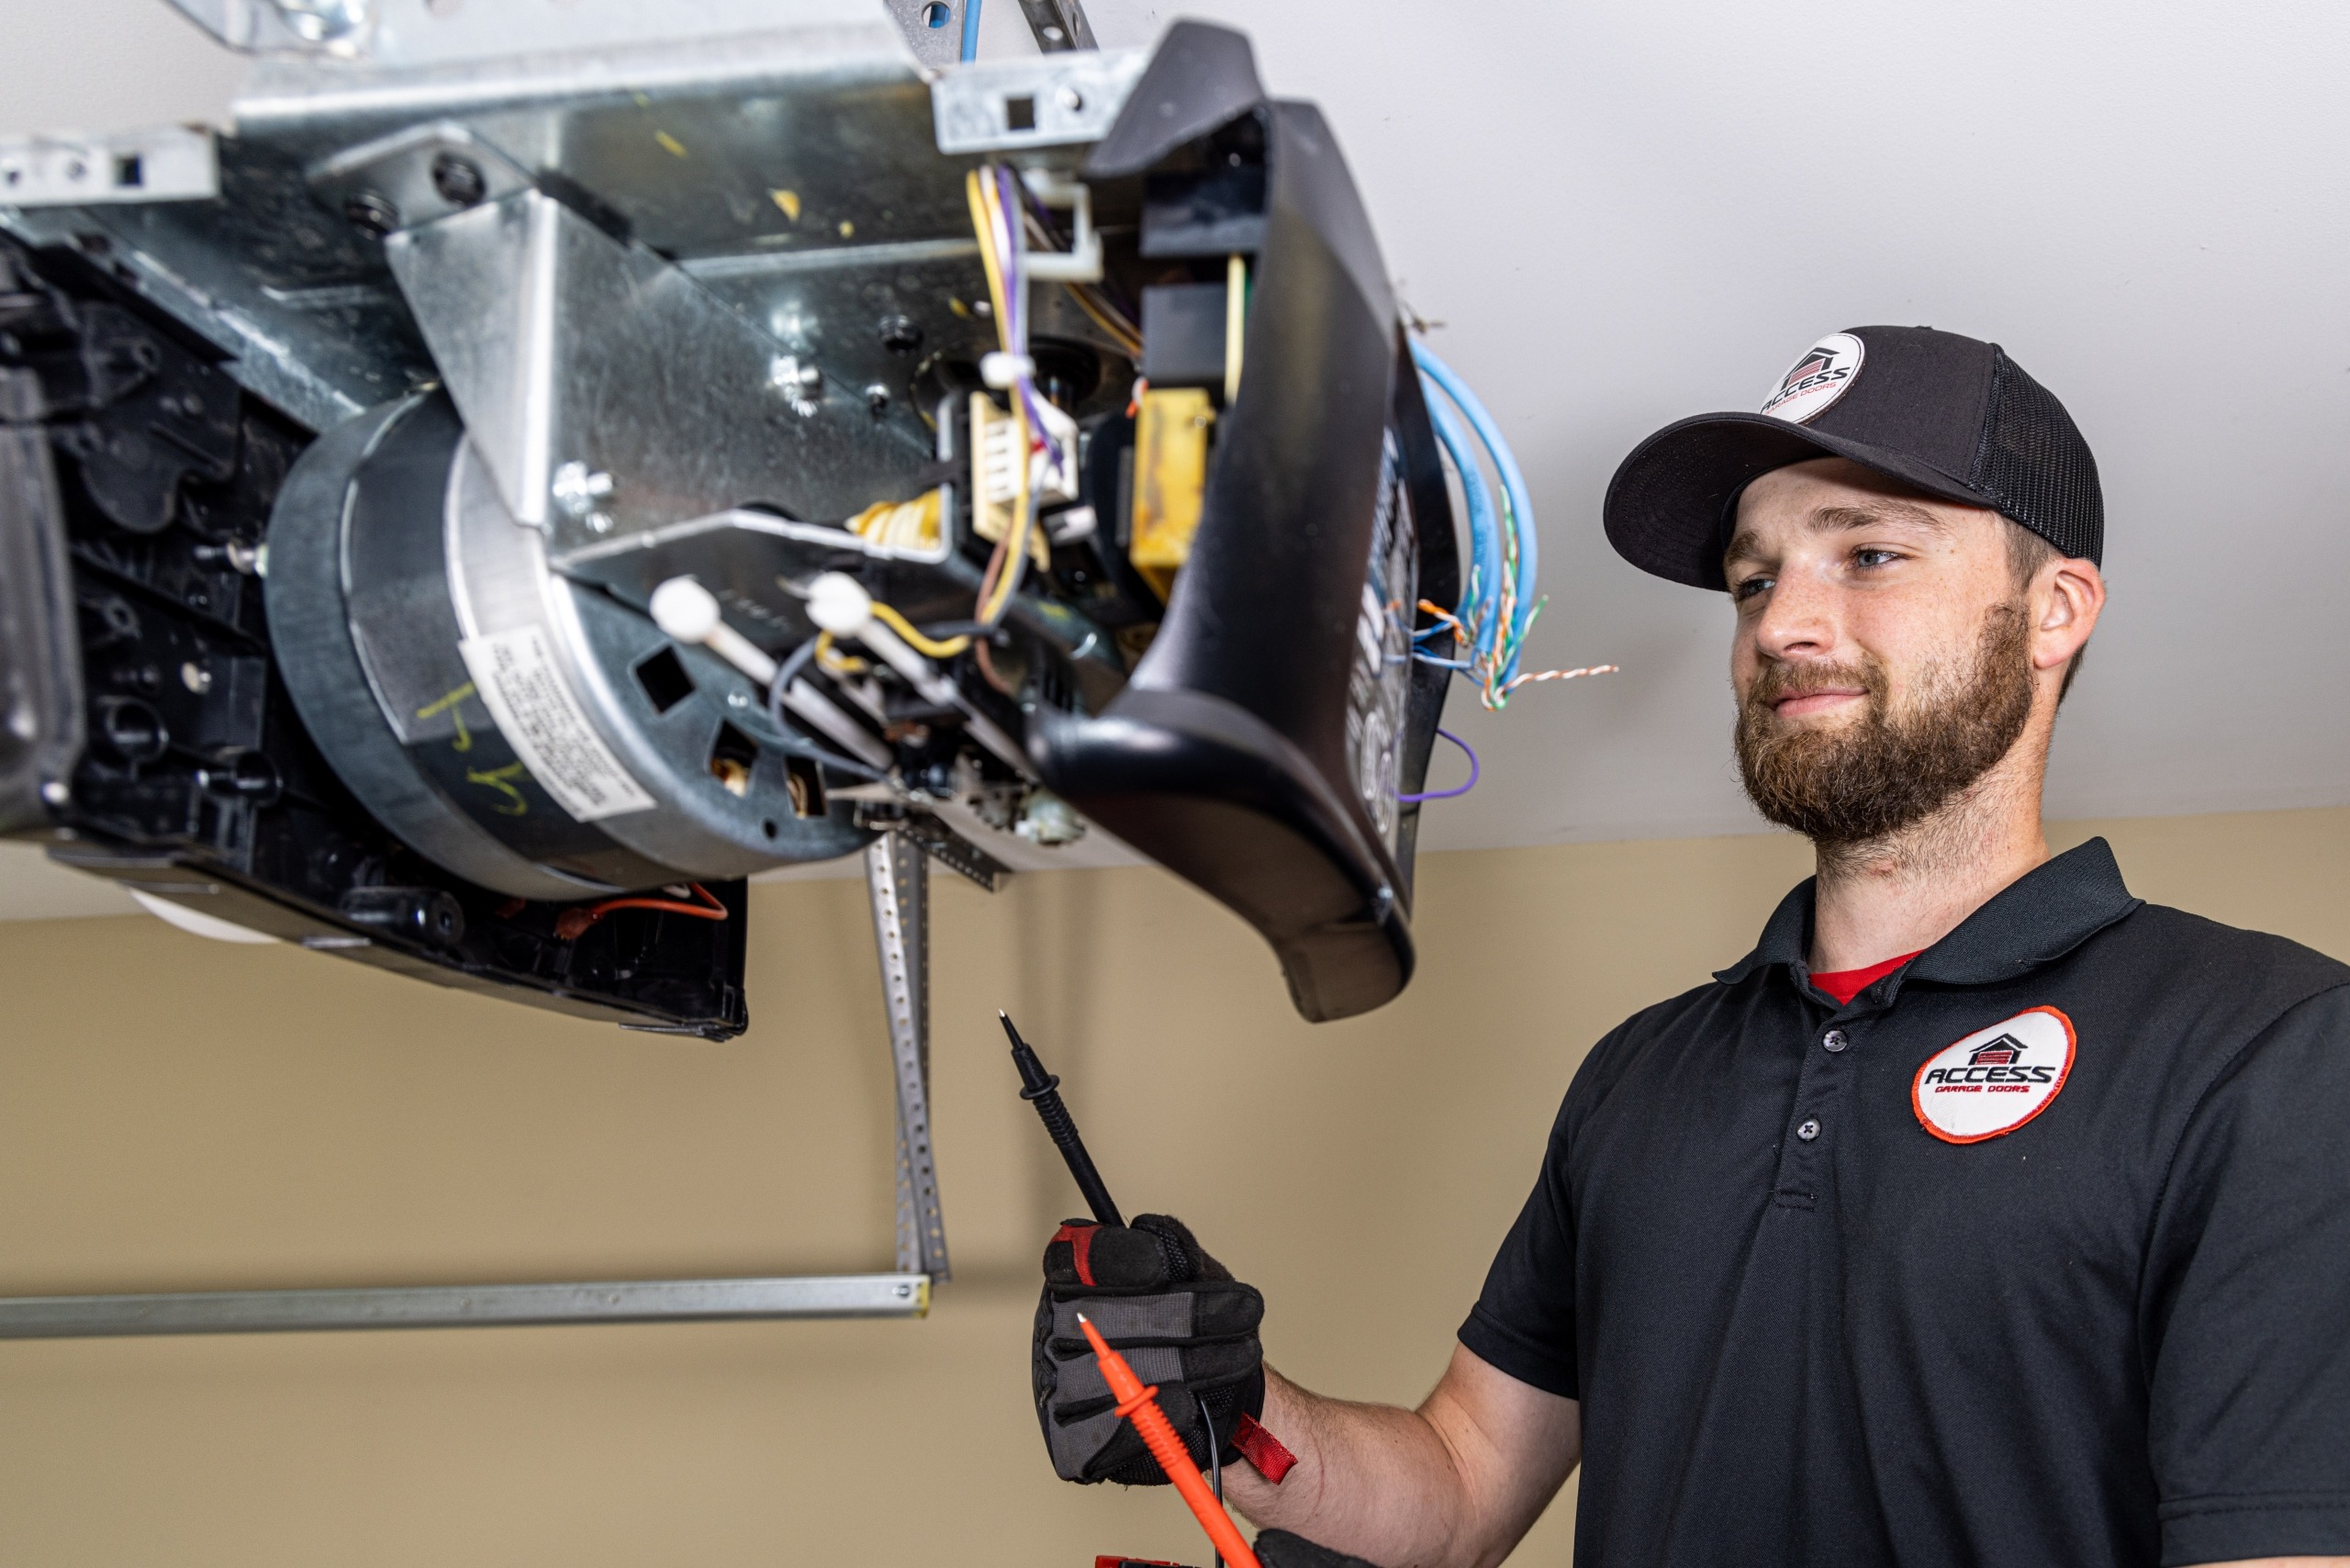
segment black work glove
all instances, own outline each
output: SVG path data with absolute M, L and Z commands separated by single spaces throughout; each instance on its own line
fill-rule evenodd
M 1081 1310 L 1147 1385 L 1157 1385 L 1158 1404 L 1203 1472 L 1210 1462 L 1200 1404 L 1203 1400 L 1225 1465 L 1237 1461 L 1234 1429 L 1242 1416 L 1261 1416 L 1265 1383 L 1258 1330 L 1263 1313 L 1262 1297 L 1206 1254 L 1181 1223 L 1167 1215 L 1139 1215 L 1127 1228 L 1068 1221 L 1046 1248 L 1046 1282 L 1034 1327 L 1032 1380 L 1040 1422 L 1058 1475 L 1072 1482 L 1160 1484 L 1167 1479 L 1129 1422 L 1120 1417 L 1075 1315 Z
M 1344 1554 L 1282 1529 L 1267 1529 L 1259 1534 L 1251 1544 L 1263 1568 L 1375 1568 L 1365 1560 Z

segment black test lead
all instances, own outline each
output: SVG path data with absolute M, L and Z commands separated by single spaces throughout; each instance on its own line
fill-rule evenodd
M 1122 1227 L 1125 1223 L 1058 1092 L 1059 1077 L 1048 1073 L 1032 1047 L 1023 1038 L 1007 1014 L 999 1009 L 999 1016 L 1011 1045 L 1012 1055 L 1023 1081 L 1022 1097 L 1032 1103 L 1086 1201 L 1096 1221 L 1102 1226 Z

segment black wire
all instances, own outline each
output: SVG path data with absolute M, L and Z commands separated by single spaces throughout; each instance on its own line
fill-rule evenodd
M 785 659 L 769 687 L 767 699 L 767 713 L 778 733 L 790 741 L 798 740 L 784 715 L 783 698 L 789 687 L 814 656 L 817 640 L 812 636 Z M 887 781 L 889 774 L 800 741 L 811 759 L 827 767 L 871 781 Z
M 1194 1391 L 1194 1397 L 1205 1434 L 1212 1487 L 1219 1506 L 1223 1502 L 1221 1473 L 1220 1445 L 1215 1428 L 1203 1396 Z M 1220 1550 L 1213 1552 L 1214 1568 L 1225 1568 Z

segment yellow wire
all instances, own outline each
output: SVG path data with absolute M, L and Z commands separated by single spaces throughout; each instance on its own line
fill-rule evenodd
M 993 223 L 990 217 L 994 206 L 980 171 L 976 168 L 967 173 L 967 195 L 989 287 L 1001 345 L 1008 349 L 1008 317 L 1004 285 L 998 263 Z
M 859 673 L 870 667 L 864 659 L 839 654 L 835 649 L 833 633 L 820 632 L 817 641 L 815 659 L 822 666 L 836 673 Z
M 917 650 L 934 658 L 948 658 L 966 650 L 972 644 L 969 635 L 959 635 L 945 641 L 934 640 L 919 632 L 897 610 L 877 599 L 871 605 L 871 613 L 890 627 L 902 639 Z
M 1072 284 L 1065 286 L 1069 293 L 1078 305 L 1099 328 L 1131 356 L 1140 354 L 1142 344 L 1131 330 L 1114 319 L 1079 286 Z
M 1005 552 L 1003 567 L 990 600 L 980 608 L 976 619 L 992 624 L 1007 605 L 1026 566 L 1030 527 L 1028 430 L 1022 398 L 1012 398 L 1015 442 L 1015 488 L 1013 517 L 1003 545 Z
M 978 607 L 977 620 L 991 624 L 1007 605 L 1025 567 L 1031 520 L 1029 514 L 1029 431 L 1023 399 L 1016 395 L 1009 399 L 1014 422 L 1015 487 L 1013 521 L 1002 546 L 1005 552 L 1002 569 L 989 600 Z M 1005 286 L 996 257 L 995 230 L 1002 215 L 1000 199 L 992 183 L 977 168 L 967 172 L 966 190 L 997 323 L 999 342 L 1008 353 L 1011 348 Z

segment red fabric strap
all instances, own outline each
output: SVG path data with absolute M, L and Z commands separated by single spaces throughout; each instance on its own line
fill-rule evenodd
M 1841 1005 L 1849 1004 L 1859 992 L 1878 980 L 1893 972 L 1919 956 L 1922 949 L 1866 967 L 1839 971 L 1814 973 L 1811 978 L 1813 986 L 1830 996 Z
M 1297 1462 L 1297 1458 L 1255 1418 L 1245 1414 L 1240 1417 L 1234 1432 L 1234 1444 L 1243 1457 L 1270 1483 L 1278 1485 Z
M 1067 1241 L 1072 1246 L 1073 1266 L 1081 1283 L 1090 1287 L 1098 1285 L 1090 1268 L 1090 1246 L 1099 1226 L 1092 1225 L 1075 1225 L 1064 1224 L 1051 1239 L 1053 1243 Z

